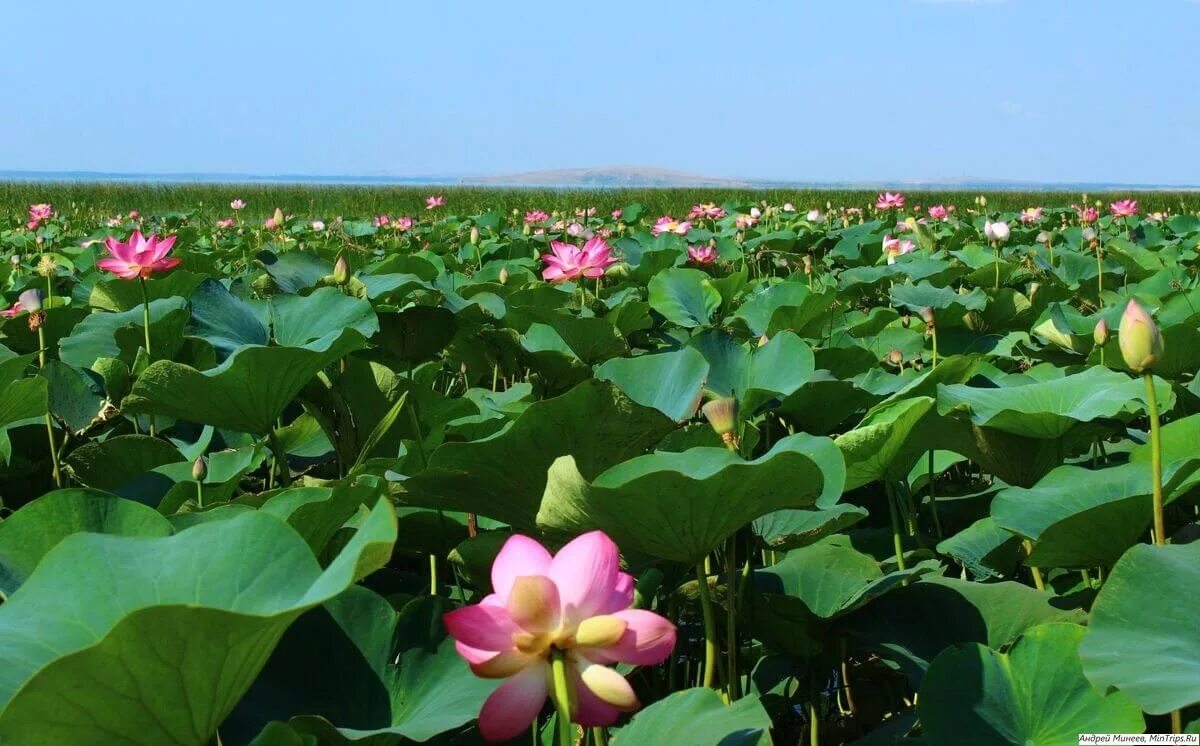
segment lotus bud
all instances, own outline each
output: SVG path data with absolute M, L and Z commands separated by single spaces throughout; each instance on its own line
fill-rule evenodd
M 609 276 L 623 279 L 629 277 L 630 272 L 630 268 L 628 264 L 624 262 L 619 262 L 612 265 L 605 271 L 606 276 Z
M 1141 373 L 1148 370 L 1162 357 L 1164 346 L 1160 330 L 1150 315 L 1135 300 L 1130 300 L 1122 316 L 1119 328 L 1118 342 L 1125 363 L 1133 372 Z
M 528 236 L 531 234 L 531 225 L 528 223 L 524 223 L 522 231 L 523 235 Z
M 281 228 L 284 226 L 285 221 L 285 217 L 281 209 L 277 207 L 273 214 L 273 219 L 276 227 Z
M 903 366 L 904 357 L 902 351 L 897 348 L 892 348 L 887 354 L 887 362 L 895 367 L 902 368 Z
M 472 226 L 469 236 L 469 243 L 472 245 L 477 245 L 480 239 L 480 235 L 479 230 L 477 226 Z
M 1082 240 L 1089 243 L 1095 241 L 1097 237 L 1096 231 L 1091 227 L 1087 227 L 1082 230 L 1081 234 Z
M 509 280 L 510 275 L 509 271 L 507 267 L 501 267 L 499 274 L 499 283 L 502 285 L 506 285 Z
M 1101 318 L 1096 323 L 1093 334 L 1094 341 L 1097 346 L 1103 346 L 1109 341 L 1111 334 L 1109 327 L 1105 319 Z
M 911 322 L 911 318 L 910 314 L 906 312 L 901 317 L 901 323 L 903 328 L 909 328 Z
M 36 270 L 39 275 L 43 277 L 51 277 L 55 275 L 57 271 L 57 265 L 53 257 L 48 254 L 43 254 L 40 259 L 37 265 Z
M 722 397 L 708 401 L 701 408 L 703 414 L 715 432 L 720 435 L 724 443 L 728 446 L 736 447 L 739 409 L 737 399 L 732 397 Z
M 18 301 L 23 309 L 30 312 L 39 311 L 42 309 L 42 301 L 43 295 L 41 290 L 36 288 L 32 288 L 26 290 L 19 295 Z
M 193 480 L 199 482 L 203 482 L 208 473 L 207 465 L 203 456 L 199 456 L 193 463 L 191 472 Z
M 762 334 L 758 340 L 757 346 L 760 347 L 764 346 L 769 343 L 770 339 L 767 334 Z
M 930 329 L 935 328 L 936 322 L 934 312 L 931 307 L 922 307 L 918 312 L 918 314 L 925 326 Z
M 1036 242 L 1048 246 L 1052 239 L 1052 233 L 1045 231 L 1040 231 L 1036 237 Z
M 20 256 L 17 254 L 13 254 L 10 258 L 10 262 L 14 268 L 19 267 L 21 262 Z
M 982 207 L 986 207 L 988 203 L 987 200 L 986 196 L 980 195 L 979 200 L 979 205 Z
M 810 255 L 805 255 L 803 258 L 803 267 L 805 275 L 811 275 L 813 271 L 813 263 L 812 259 Z
M 989 222 L 985 222 L 984 232 L 988 240 L 999 243 L 1003 243 L 1007 241 L 1010 235 L 1010 229 L 1007 223 L 1003 222 Z
M 338 285 L 344 285 L 350 280 L 350 272 L 347 261 L 343 256 L 339 256 L 336 261 L 333 270 L 333 276 L 334 282 Z

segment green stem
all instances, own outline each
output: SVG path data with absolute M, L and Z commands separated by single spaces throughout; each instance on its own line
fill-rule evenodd
M 931 329 L 932 347 L 932 360 L 931 367 L 936 367 L 938 360 L 938 347 L 936 325 Z
M 422 466 L 427 467 L 429 463 L 422 436 L 419 419 L 416 410 L 417 404 L 414 399 L 406 409 L 408 410 L 414 438 L 420 455 L 422 460 Z
M 994 289 L 998 291 L 1000 280 L 1000 249 L 998 244 L 994 244 L 995 254 L 995 276 Z
M 430 595 L 435 597 L 438 595 L 437 562 L 437 558 L 435 554 L 429 554 L 430 593 Z
M 820 742 L 819 723 L 816 702 L 814 697 L 811 694 L 809 699 L 806 703 L 806 708 L 810 723 L 809 734 L 809 746 L 819 746 Z
M 1164 499 L 1162 485 L 1162 452 L 1159 411 L 1152 375 L 1147 373 L 1144 378 L 1147 395 L 1147 408 L 1150 421 L 1151 435 L 1152 479 L 1154 543 L 1160 546 L 1165 545 Z
M 698 592 L 702 613 L 705 636 L 705 663 L 703 681 L 702 686 L 712 688 L 716 681 L 717 651 L 717 644 L 714 613 L 709 590 L 707 574 L 703 563 L 698 563 L 696 567 L 696 574 L 698 582 Z
M 557 714 L 557 723 L 560 746 L 571 746 L 573 741 L 571 730 L 572 692 L 567 677 L 565 658 L 563 651 L 556 648 L 551 650 L 551 659 L 552 675 L 554 687 L 553 698 Z
M 1030 569 L 1036 589 L 1044 592 L 1045 588 L 1044 580 L 1040 568 L 1030 565 Z M 1032 542 L 1026 538 L 1023 543 L 1027 559 L 1032 553 L 1033 549 Z
M 196 484 L 197 498 L 197 508 L 203 508 L 204 499 L 202 482 L 197 480 Z
M 63 484 L 59 465 L 58 450 L 54 433 L 53 418 L 48 410 L 45 415 L 45 421 L 52 464 L 52 475 L 54 483 L 57 488 L 63 488 Z M 44 330 L 40 324 L 37 329 L 39 345 L 39 368 L 44 369 L 46 347 Z
M 889 481 L 885 481 L 885 491 L 889 509 L 894 550 L 897 564 L 899 570 L 906 570 L 906 565 L 903 554 L 902 529 L 895 492 Z
M 607 746 L 608 742 L 606 728 L 598 726 L 591 729 L 593 739 L 593 743 L 597 746 Z
M 148 362 L 152 361 L 150 329 L 150 302 L 145 278 L 139 277 L 139 281 L 142 293 L 143 303 L 143 314 L 144 342 Z M 156 425 L 154 415 L 150 416 L 149 434 L 152 438 L 155 436 Z
M 737 663 L 739 648 L 736 627 L 736 602 L 738 597 L 735 589 L 738 570 L 736 562 L 736 542 L 737 538 L 736 534 L 728 540 L 728 550 L 726 555 L 727 589 L 726 615 L 727 649 L 727 689 L 729 700 L 734 701 L 740 698 L 740 682 L 737 670 Z
M 278 475 L 280 485 L 285 487 L 290 485 L 290 477 L 286 460 L 286 455 L 278 436 L 276 430 L 272 429 L 269 433 L 270 448 L 273 455 L 273 466 Z
M 936 535 L 939 542 L 942 540 L 943 536 L 938 509 L 935 491 L 934 456 L 934 451 L 928 451 L 928 494 Z

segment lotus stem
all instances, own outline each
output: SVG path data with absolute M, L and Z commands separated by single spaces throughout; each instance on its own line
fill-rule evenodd
M 928 474 L 927 478 L 928 488 L 928 494 L 937 540 L 941 542 L 943 535 L 938 509 L 935 491 L 934 450 L 928 451 Z
M 45 415 L 45 421 L 52 465 L 52 477 L 56 488 L 63 488 L 63 484 L 59 467 L 58 450 L 55 439 L 52 415 L 47 411 Z M 46 346 L 43 326 L 39 324 L 37 330 L 39 345 L 38 357 L 40 370 L 45 368 L 45 356 Z
M 551 663 L 554 692 L 553 698 L 557 714 L 557 726 L 560 746 L 571 746 L 573 741 L 571 730 L 572 691 L 567 676 L 564 652 L 554 647 L 551 652 Z
M 809 721 L 809 746 L 820 746 L 820 736 L 816 697 L 815 693 L 810 693 L 810 697 L 805 706 Z
M 290 477 L 286 460 L 286 455 L 276 430 L 273 429 L 269 431 L 270 448 L 273 455 L 273 466 L 278 475 L 280 485 L 285 487 L 290 485 Z
M 429 561 L 430 589 L 430 595 L 434 597 L 438 596 L 438 582 L 437 559 L 436 555 L 432 553 L 428 555 Z
M 1036 589 L 1040 591 L 1045 591 L 1045 586 L 1043 577 L 1041 573 L 1040 568 L 1030 565 L 1030 570 Z M 1024 539 L 1023 544 L 1027 558 L 1031 555 L 1033 551 L 1032 543 L 1029 539 Z
M 594 746 L 607 746 L 608 742 L 606 730 L 603 726 L 595 726 L 591 730 Z
M 143 314 L 144 342 L 148 361 L 152 360 L 151 347 L 150 324 L 150 304 L 147 285 L 145 278 L 139 276 L 139 281 L 142 293 L 143 303 Z M 156 433 L 156 425 L 154 415 L 150 414 L 149 436 L 154 437 Z
M 196 481 L 197 503 L 197 508 L 203 508 L 204 502 L 203 488 L 202 481 L 198 480 Z
M 931 328 L 932 350 L 932 355 L 931 368 L 935 368 L 938 362 L 938 346 L 936 326 Z
M 708 577 L 703 563 L 698 563 L 696 567 L 699 599 L 701 607 L 705 637 L 705 661 L 702 686 L 712 688 L 716 682 L 717 655 L 718 655 L 714 613 L 708 583 Z
M 735 701 L 741 697 L 737 664 L 739 649 L 736 627 L 736 602 L 738 597 L 736 591 L 736 583 L 738 571 L 736 560 L 736 542 L 737 538 L 736 534 L 729 539 L 726 557 L 727 589 L 726 617 L 727 647 L 727 690 L 729 701 Z
M 998 243 L 993 242 L 993 247 L 995 251 L 995 261 L 994 266 L 995 272 L 994 289 L 998 290 L 1000 282 L 1000 248 Z
M 890 517 L 894 550 L 897 565 L 899 570 L 906 570 L 906 565 L 903 553 L 902 528 L 895 492 L 889 481 L 885 480 L 885 493 L 888 504 Z
M 1162 483 L 1162 451 L 1159 410 L 1152 375 L 1147 373 L 1144 378 L 1147 395 L 1147 409 L 1150 422 L 1151 450 L 1154 544 L 1161 546 L 1165 545 L 1164 501 Z

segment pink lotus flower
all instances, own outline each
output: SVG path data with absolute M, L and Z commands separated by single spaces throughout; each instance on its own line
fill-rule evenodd
M 445 197 L 442 195 L 433 195 L 426 198 L 426 209 L 431 210 L 445 205 Z
M 271 217 L 264 220 L 264 228 L 268 230 L 274 230 L 279 227 L 279 223 L 275 218 Z
M 566 233 L 571 236 L 579 236 L 583 234 L 585 230 L 583 225 L 577 222 L 573 222 L 566 227 Z
M 814 208 L 808 211 L 806 215 L 806 219 L 810 222 L 820 222 L 823 218 L 822 214 L 819 209 Z
M 689 260 L 699 265 L 706 265 L 711 264 L 717 261 L 719 257 L 718 253 L 714 247 L 707 245 L 695 245 L 688 247 L 687 251 Z
M 1088 207 L 1081 209 L 1077 209 L 1079 219 L 1082 224 L 1090 224 L 1096 222 L 1099 217 L 1099 213 L 1097 209 L 1093 207 Z
M 617 262 L 604 238 L 594 237 L 586 242 L 582 249 L 571 244 L 559 241 L 550 241 L 551 252 L 541 256 L 546 265 L 542 272 L 542 279 L 557 283 L 581 277 L 597 278 L 603 275 L 607 267 Z
M 890 235 L 885 235 L 883 242 L 883 248 L 884 252 L 887 256 L 887 264 L 895 264 L 897 257 L 913 252 L 916 247 L 915 243 L 909 239 L 900 239 L 894 238 Z
M 1031 208 L 1027 208 L 1022 211 L 1020 218 L 1022 222 L 1027 224 L 1041 221 L 1044 216 L 1044 208 L 1040 207 L 1035 207 Z
M 623 216 L 623 209 L 614 209 L 611 214 L 612 219 L 616 220 L 620 220 Z
M 788 202 L 782 206 L 782 211 L 792 213 L 796 212 L 796 209 L 792 203 Z
M 122 279 L 147 278 L 156 273 L 167 271 L 181 263 L 181 259 L 167 257 L 175 243 L 176 237 L 172 236 L 160 240 L 157 236 L 144 237 L 140 231 L 135 231 L 126 244 L 113 237 L 106 238 L 104 243 L 111 257 L 99 260 L 96 264 L 100 269 L 110 272 Z
M 948 212 L 946 207 L 942 205 L 935 205 L 928 208 L 928 212 L 929 218 L 936 220 L 947 220 Z
M 578 219 L 585 219 L 593 217 L 597 214 L 597 208 L 593 207 L 586 208 L 577 208 L 575 214 Z
M 241 199 L 235 199 L 230 202 L 230 208 L 236 211 L 243 209 L 246 205 L 246 202 Z
M 30 204 L 28 211 L 30 222 L 37 224 L 50 219 L 53 214 L 52 206 L 48 203 Z
M 7 318 L 12 318 L 25 310 L 22 303 L 18 300 L 8 309 L 0 311 L 0 316 Z
M 652 234 L 657 236 L 663 233 L 670 233 L 680 235 L 686 235 L 689 231 L 692 224 L 688 221 L 678 221 L 668 214 L 659 218 L 651 229 Z
M 757 224 L 758 220 L 757 216 L 741 214 L 737 214 L 734 219 L 735 225 L 739 230 L 744 230 L 753 227 Z
M 1138 215 L 1139 209 L 1137 200 L 1127 199 L 1123 199 L 1110 204 L 1109 208 L 1111 214 L 1115 217 L 1119 217 L 1126 218 Z
M 528 224 L 539 223 L 547 221 L 550 217 L 546 212 L 539 210 L 533 210 L 525 213 L 524 218 L 524 222 Z
M 709 218 L 707 219 L 718 220 L 725 217 L 727 213 L 723 208 L 711 203 L 694 204 L 689 213 L 689 219 L 694 220 Z
M 414 219 L 410 217 L 400 217 L 393 220 L 393 226 L 397 231 L 402 232 L 410 230 L 414 223 Z
M 896 209 L 903 208 L 905 204 L 905 196 L 901 193 L 884 192 L 878 195 L 875 205 L 877 209 L 882 210 L 896 208 Z
M 386 215 L 380 215 L 373 218 L 373 225 L 377 228 L 387 227 L 391 222 L 390 216 Z
M 236 223 L 234 218 L 226 218 L 218 220 L 216 224 L 218 228 L 225 229 L 234 227 Z
M 911 226 L 907 222 L 903 221 L 896 222 L 895 228 L 896 232 L 902 234 L 913 230 Z
M 326 225 L 323 220 L 313 220 L 310 225 L 312 230 L 320 232 L 326 230 Z
M 593 531 L 574 539 L 553 556 L 538 542 L 521 534 L 509 538 L 497 556 L 490 571 L 493 591 L 478 604 L 457 609 L 442 618 L 459 651 L 478 677 L 508 679 L 485 701 L 479 716 L 480 733 L 489 741 L 509 740 L 526 731 L 541 711 L 547 696 L 555 697 L 550 664 L 552 653 L 564 655 L 570 703 L 558 703 L 581 726 L 609 726 L 623 713 L 641 706 L 630 684 L 609 664 L 655 665 L 668 658 L 675 644 L 676 630 L 672 622 L 649 610 L 632 609 L 634 578 L 620 571 L 618 548 L 603 532 Z

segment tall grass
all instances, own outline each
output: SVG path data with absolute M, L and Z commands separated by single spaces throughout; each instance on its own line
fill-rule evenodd
M 876 191 L 844 190 L 677 188 L 585 190 L 573 189 L 381 186 L 105 183 L 66 182 L 42 183 L 0 182 L 0 217 L 11 219 L 23 217 L 30 203 L 49 202 L 61 213 L 78 218 L 95 219 L 135 210 L 148 214 L 191 210 L 202 220 L 232 215 L 228 202 L 237 197 L 248 202 L 243 217 L 260 220 L 278 208 L 290 214 L 327 219 L 338 216 L 415 215 L 423 211 L 425 197 L 435 193 L 447 196 L 446 209 L 456 214 L 475 214 L 487 211 L 568 210 L 591 206 L 607 211 L 638 201 L 652 214 L 682 214 L 696 202 L 737 202 L 747 204 L 764 200 L 777 204 L 791 202 L 800 210 L 836 206 L 873 205 Z M 1055 207 L 1079 203 L 1083 196 L 1077 192 L 986 192 L 990 209 L 1006 211 L 1035 206 Z M 1136 197 L 1146 210 L 1200 211 L 1200 192 L 1154 192 L 1088 195 L 1088 200 L 1101 200 L 1104 205 L 1119 197 Z M 910 205 L 970 204 L 978 193 L 963 191 L 906 191 Z

